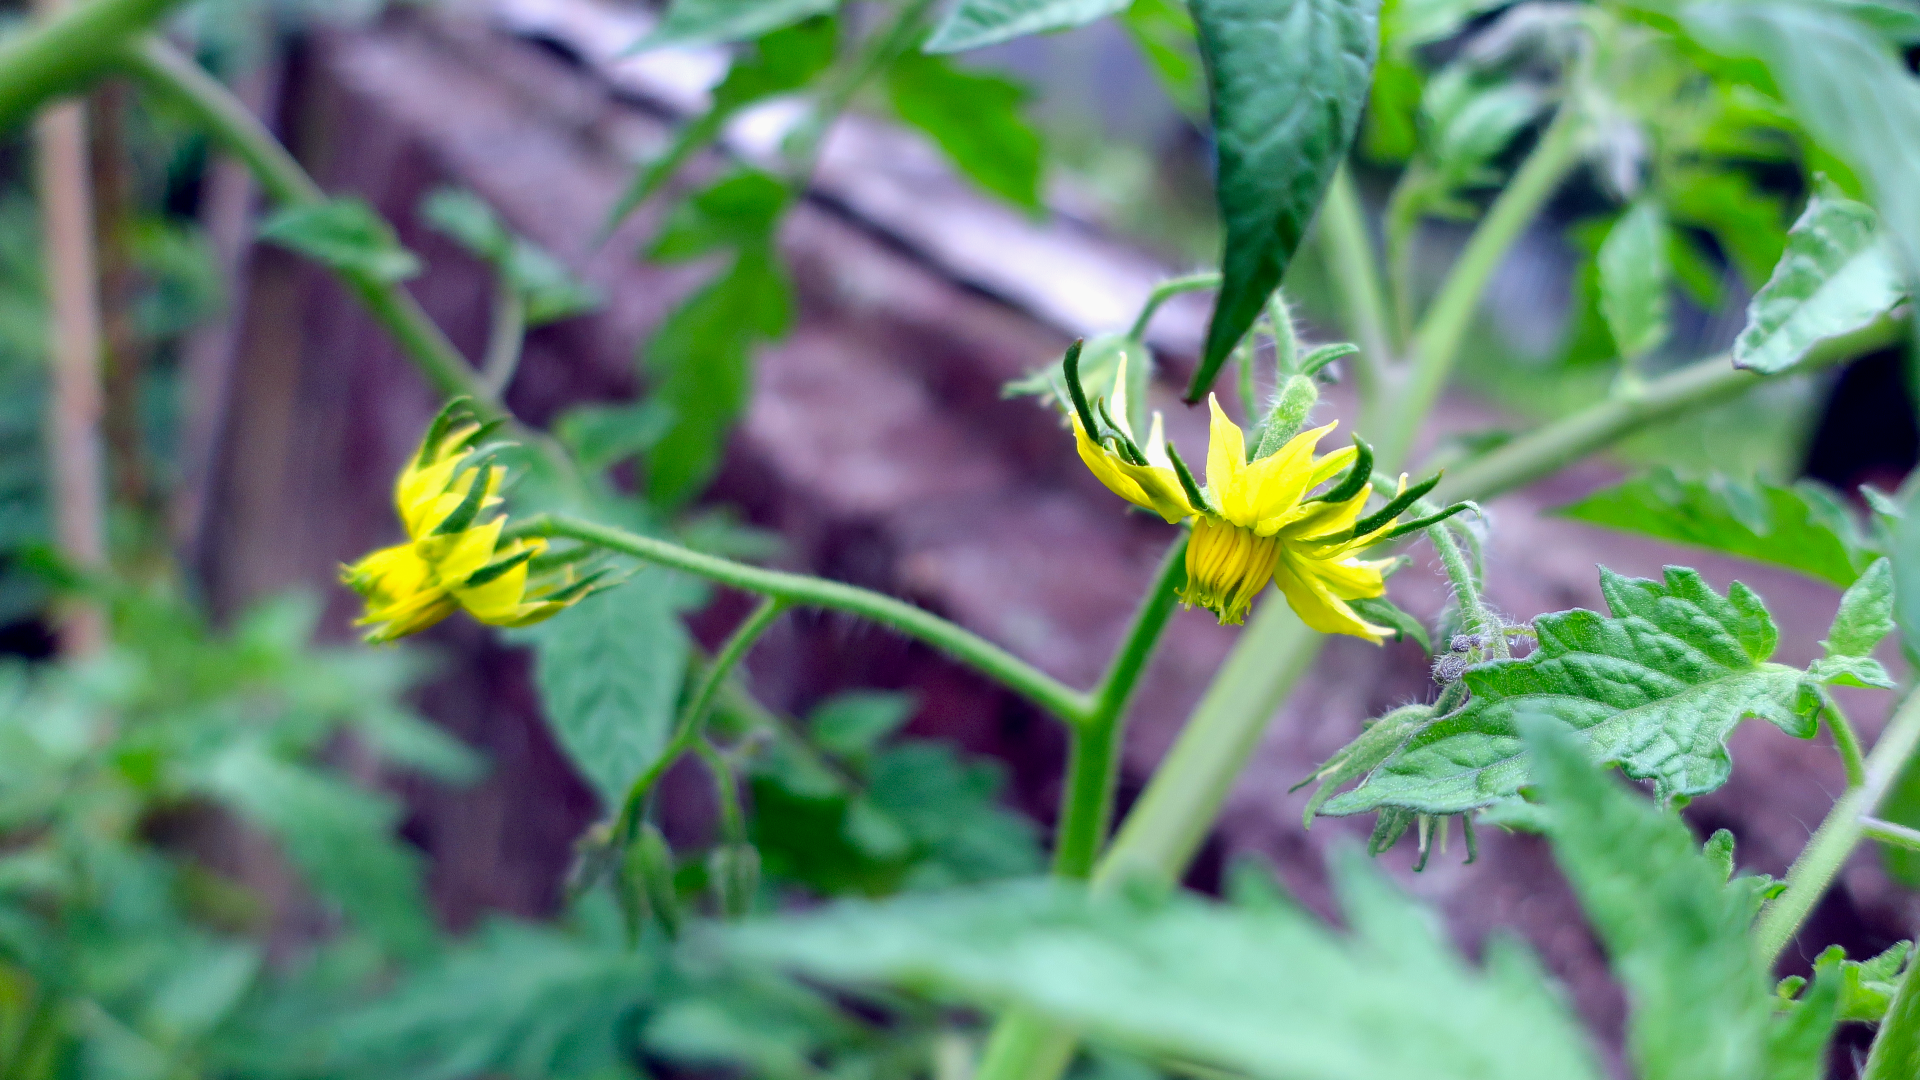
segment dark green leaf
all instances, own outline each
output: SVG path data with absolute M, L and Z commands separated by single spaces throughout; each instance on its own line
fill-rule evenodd
M 1028 94 L 1023 86 L 996 75 L 961 69 L 944 58 L 909 50 L 887 66 L 886 85 L 891 104 L 902 120 L 931 136 L 961 172 L 985 190 L 1029 210 L 1039 209 L 1043 151 L 1041 137 L 1022 114 Z
M 378 282 L 393 283 L 416 276 L 422 270 L 418 258 L 402 246 L 389 224 L 362 199 L 347 196 L 321 203 L 289 206 L 271 215 L 260 227 L 260 237 L 316 260 L 336 270 L 361 275 Z
M 1852 584 L 1877 555 L 1849 511 L 1834 495 L 1811 481 L 1787 489 L 1759 482 L 1744 483 L 1715 475 L 1702 480 L 1682 480 L 1665 467 L 1603 490 L 1556 512 L 1564 516 L 1597 525 L 1724 552 L 1798 571 L 1841 587 Z
M 1785 248 L 1787 235 L 1782 198 L 1758 186 L 1745 171 L 1684 167 L 1661 171 L 1661 197 L 1675 220 L 1708 231 L 1751 289 L 1759 289 L 1773 271 Z M 1701 306 L 1710 308 L 1715 297 L 1710 293 Z
M 1760 1073 L 1770 1012 L 1766 973 L 1747 936 L 1752 913 L 1737 891 L 1726 887 L 1725 876 L 1700 849 L 1684 822 L 1631 794 L 1590 762 L 1585 744 L 1550 714 L 1529 711 L 1517 717 L 1519 731 L 1532 757 L 1532 776 L 1551 812 L 1554 854 L 1606 949 L 1632 1005 L 1628 1042 L 1645 1080 L 1747 1080 Z
M 1190 402 L 1203 396 L 1280 281 L 1354 135 L 1368 91 L 1379 38 L 1377 0 L 1195 0 L 1191 5 L 1207 70 L 1217 154 L 1217 197 L 1226 235 L 1220 288 L 1201 359 L 1186 395 Z
M 1737 365 L 1770 374 L 1795 366 L 1818 342 L 1862 328 L 1891 309 L 1905 294 L 1893 262 L 1878 234 L 1874 213 L 1866 206 L 1828 194 L 1816 193 L 1789 233 L 1786 249 L 1771 277 L 1749 303 L 1748 324 L 1734 344 L 1733 357 Z
M 1432 921 L 1350 850 L 1333 865 L 1351 935 L 1335 935 L 1296 905 L 1269 903 L 1232 909 L 1181 894 L 1158 902 L 1123 895 L 1089 896 L 1067 884 L 1031 882 L 874 904 L 844 903 L 811 915 L 751 923 L 726 937 L 732 953 L 793 966 L 812 976 L 846 984 L 892 983 L 988 1009 L 1028 1008 L 1098 1041 L 1156 1058 L 1195 1062 L 1269 1080 L 1378 1080 L 1387 1076 L 1429 1080 L 1579 1080 L 1600 1075 L 1584 1038 L 1530 956 L 1512 941 L 1495 938 L 1481 972 L 1462 962 Z
M 780 217 L 793 198 L 790 187 L 774 177 L 758 170 L 742 169 L 728 175 L 679 204 L 667 218 L 647 254 L 654 260 L 673 262 L 702 257 L 722 248 L 738 246 L 759 247 L 767 245 Z
M 252 743 L 240 743 L 219 754 L 200 779 L 208 793 L 272 836 L 310 884 L 356 923 L 398 952 L 412 954 L 428 948 L 436 935 L 420 889 L 420 858 L 393 835 L 400 813 L 391 800 L 312 769 L 279 759 Z
M 536 682 L 550 729 L 575 766 L 608 808 L 619 806 L 632 782 L 656 761 L 668 742 L 692 647 L 679 614 L 700 601 L 702 591 L 674 572 L 648 565 L 621 587 L 588 598 L 552 619 L 523 633 L 536 647 Z
M 1391 806 L 1429 814 L 1461 813 L 1515 795 L 1527 778 L 1517 716 L 1541 712 L 1569 724 L 1597 761 L 1619 764 L 1629 776 L 1654 780 L 1663 796 L 1696 796 L 1723 785 L 1732 769 L 1725 742 L 1741 719 L 1758 716 L 1799 737 L 1812 737 L 1816 723 L 1800 693 L 1803 672 L 1768 661 L 1777 643 L 1777 629 L 1757 596 L 1737 581 L 1722 598 L 1692 570 L 1669 567 L 1665 583 L 1622 577 L 1601 569 L 1601 586 L 1612 615 L 1578 609 L 1538 617 L 1538 647 L 1524 659 L 1492 661 L 1469 668 L 1463 677 L 1472 695 L 1461 709 L 1424 727 L 1355 789 L 1328 801 L 1324 813 L 1343 816 Z
M 696 496 L 718 466 L 726 435 L 746 400 L 750 379 L 750 352 L 755 342 L 783 334 L 790 321 L 792 310 L 791 288 L 774 252 L 766 245 L 745 245 L 728 270 L 693 295 L 667 318 L 645 347 L 646 362 L 658 379 L 654 397 L 672 410 L 673 425 L 649 455 L 647 474 L 648 498 L 663 505 L 676 505 Z
M 734 42 L 760 37 L 793 25 L 811 17 L 833 12 L 835 0 L 674 0 L 661 24 L 630 49 L 630 54 L 671 45 L 683 47 Z
M 726 76 L 712 92 L 712 102 L 704 113 L 680 126 L 667 150 L 639 169 L 602 227 L 602 235 L 613 232 L 630 213 L 664 186 L 694 154 L 720 136 L 728 120 L 746 106 L 770 97 L 795 91 L 807 85 L 833 61 L 838 26 L 831 18 L 815 18 L 769 34 L 735 57 Z
M 1019 37 L 1085 25 L 1127 7 L 1128 0 L 962 0 L 938 26 L 924 48 L 927 53 L 954 53 L 1008 41 Z
M 1596 257 L 1600 276 L 1601 308 L 1622 358 L 1632 359 L 1658 348 L 1668 337 L 1670 326 L 1668 231 L 1660 204 L 1644 198 L 1614 224 Z
M 1894 48 L 1839 6 L 1772 0 L 1709 0 L 1682 8 L 1681 21 L 1697 42 L 1722 55 L 1761 63 L 1801 124 L 1823 147 L 1853 167 L 1863 179 L 1909 274 L 1920 265 L 1920 86 Z

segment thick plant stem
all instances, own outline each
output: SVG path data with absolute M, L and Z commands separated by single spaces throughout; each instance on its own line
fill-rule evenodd
M 1184 582 L 1187 538 L 1184 534 L 1167 551 L 1154 582 L 1099 686 L 1094 690 L 1089 717 L 1073 729 L 1067 776 L 1055 840 L 1054 873 L 1063 878 L 1083 879 L 1089 876 L 1108 834 L 1124 739 L 1126 708 L 1175 607 L 1177 591 Z
M 1732 399 L 1770 380 L 1820 371 L 1902 340 L 1909 324 L 1903 307 L 1860 330 L 1819 343 L 1794 369 L 1773 376 L 1735 368 L 1726 356 L 1702 360 L 1643 385 L 1637 393 L 1604 401 L 1535 430 L 1449 472 L 1431 497 L 1433 501 L 1486 500 L 1534 481 L 1644 428 L 1695 409 Z
M 1324 639 L 1304 625 L 1282 599 L 1270 598 L 1256 612 L 1175 744 L 1128 815 L 1110 850 L 1100 861 L 1093 877 L 1097 887 L 1136 877 L 1176 882 L 1198 849 L 1270 719 L 1317 654 Z
M 1868 1059 L 1861 1073 L 1861 1080 L 1911 1080 L 1920 1075 L 1920 963 L 1910 956 L 1904 976 L 1874 1039 Z
M 1383 394 L 1386 366 L 1392 362 L 1396 346 L 1392 336 L 1376 258 L 1360 200 L 1349 170 L 1344 165 L 1336 174 L 1320 212 L 1319 224 L 1329 265 L 1348 323 L 1357 337 L 1361 352 L 1353 362 L 1356 390 L 1364 406 L 1378 403 Z M 1372 430 L 1371 424 L 1361 430 Z
M 79 90 L 115 65 L 115 48 L 124 41 L 143 34 L 171 9 L 180 6 L 185 0 L 89 0 L 85 3 L 62 5 L 59 12 L 45 12 L 42 22 L 11 37 L 0 51 L 0 127 L 11 127 L 54 96 Z
M 75 100 L 48 108 L 37 121 L 34 141 L 49 317 L 51 383 L 46 424 L 56 539 L 61 555 L 84 573 L 106 567 L 105 501 L 99 428 L 103 406 L 100 370 L 102 339 L 85 106 Z M 71 656 L 97 652 L 107 640 L 106 616 L 95 604 L 70 601 L 58 615 L 60 645 Z
M 275 202 L 286 206 L 323 202 L 327 196 L 249 109 L 197 63 L 155 38 L 124 47 L 118 54 L 122 65 L 152 90 L 181 107 L 204 131 L 252 170 L 264 189 Z M 500 415 L 495 400 L 477 372 L 402 285 L 350 270 L 335 270 L 347 286 L 383 326 L 438 392 L 448 397 L 471 396 L 482 413 Z
M 1920 693 L 1914 693 L 1901 704 L 1865 761 L 1865 781 L 1842 795 L 1786 874 L 1786 890 L 1763 910 L 1754 929 L 1755 947 L 1766 963 L 1773 964 L 1830 885 L 1864 834 L 1866 817 L 1873 813 L 1920 744 Z
M 1489 279 L 1514 243 L 1579 161 L 1583 123 L 1576 109 L 1563 105 L 1510 183 L 1497 198 L 1469 240 L 1414 335 L 1410 377 L 1394 409 L 1393 421 L 1377 433 L 1376 456 L 1382 468 L 1392 471 L 1403 465 L 1414 435 L 1445 386 Z
M 793 605 L 844 611 L 883 624 L 928 644 L 1022 694 L 1068 724 L 1081 725 L 1091 710 L 1087 697 L 973 633 L 910 604 L 876 592 L 820 578 L 753 567 L 619 529 L 569 517 L 541 515 L 520 524 L 518 534 L 572 538 Z

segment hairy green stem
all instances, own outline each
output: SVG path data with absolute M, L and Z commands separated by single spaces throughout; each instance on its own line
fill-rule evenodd
M 1281 598 L 1268 598 L 1258 609 L 1176 742 L 1129 813 L 1111 847 L 1094 872 L 1096 886 L 1138 877 L 1175 882 L 1200 846 L 1271 717 L 1315 658 L 1325 638 L 1308 629 Z
M 1376 453 L 1382 467 L 1391 470 L 1402 466 L 1417 430 L 1444 388 L 1489 280 L 1513 244 L 1540 211 L 1579 161 L 1584 124 L 1576 110 L 1564 104 L 1512 179 L 1474 231 L 1414 334 L 1410 377 L 1394 410 L 1393 420 L 1377 433 Z
M 1358 393 L 1364 407 L 1377 403 L 1385 390 L 1385 370 L 1398 348 L 1388 319 L 1376 257 L 1360 199 L 1348 168 L 1344 165 L 1335 176 L 1319 215 L 1325 253 L 1344 313 L 1362 351 L 1352 364 Z
M 1866 770 L 1862 750 L 1856 732 L 1836 700 L 1823 688 L 1820 695 L 1825 719 L 1835 745 L 1836 751 L 1842 760 L 1849 788 L 1856 788 L 1865 782 Z
M 144 34 L 171 9 L 182 5 L 183 0 L 90 0 L 18 33 L 0 47 L 0 124 L 9 127 L 19 122 L 51 98 L 84 88 L 89 82 L 112 70 L 116 63 L 115 50 L 124 41 Z
M 1099 686 L 1094 690 L 1086 722 L 1074 727 L 1056 837 L 1053 871 L 1059 877 L 1083 879 L 1089 876 L 1106 838 L 1110 825 L 1124 739 L 1126 708 L 1176 606 L 1178 589 L 1185 581 L 1186 534 L 1168 548 L 1154 581 Z
M 630 842 L 641 819 L 647 798 L 664 773 L 687 751 L 694 750 L 704 741 L 704 724 L 708 712 L 734 669 L 766 630 L 792 605 L 778 598 L 765 598 L 731 635 L 706 669 L 704 677 L 677 717 L 672 737 L 653 763 L 631 785 L 624 800 L 613 835 L 620 844 Z M 721 794 L 722 798 L 730 796 L 731 791 Z
M 1802 851 L 1786 875 L 1786 889 L 1763 910 L 1754 928 L 1755 947 L 1764 961 L 1771 966 L 1831 884 L 1865 832 L 1864 817 L 1873 814 L 1920 744 L 1920 693 L 1910 694 L 1898 709 L 1866 759 L 1864 782 L 1842 795 Z
M 1910 956 L 1905 973 L 1875 1037 L 1866 1063 L 1861 1072 L 1861 1080 L 1911 1080 L 1920 1074 L 1920 962 Z
M 1890 822 L 1872 816 L 1862 816 L 1861 821 L 1863 834 L 1868 838 L 1893 846 L 1920 852 L 1920 830 Z
M 983 638 L 915 606 L 880 593 L 821 578 L 759 568 L 683 548 L 672 543 L 564 515 L 542 515 L 526 520 L 517 531 L 521 534 L 575 539 L 797 606 L 823 608 L 855 614 L 907 634 L 984 673 L 1072 725 L 1083 724 L 1090 711 L 1088 698 Z
M 1127 335 L 1135 340 L 1144 340 L 1148 327 L 1159 309 L 1174 296 L 1189 292 L 1216 289 L 1220 286 L 1221 277 L 1218 273 L 1207 272 L 1168 279 L 1155 286 L 1142 306 Z
M 1908 329 L 1904 311 L 1895 311 L 1864 328 L 1820 343 L 1796 367 L 1772 376 L 1735 368 L 1726 356 L 1703 360 L 1644 384 L 1630 396 L 1612 398 L 1541 427 L 1449 471 L 1431 497 L 1436 501 L 1485 500 L 1531 483 L 1648 426 L 1712 404 L 1730 400 L 1767 381 L 1823 370 L 1901 340 Z
M 1426 534 L 1439 556 L 1453 589 L 1455 599 L 1469 633 L 1480 635 L 1483 641 L 1480 655 L 1492 658 L 1506 658 L 1510 655 L 1505 632 L 1500 620 L 1489 610 L 1483 598 L 1479 580 L 1458 542 L 1451 534 L 1451 522 L 1440 522 L 1426 529 Z M 1415 504 L 1415 512 L 1431 513 L 1423 504 Z

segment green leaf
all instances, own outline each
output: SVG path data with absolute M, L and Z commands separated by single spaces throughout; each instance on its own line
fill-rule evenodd
M 702 589 L 671 571 L 650 566 L 641 568 L 623 587 L 600 593 L 519 635 L 536 647 L 535 679 L 549 726 L 562 748 L 608 809 L 619 806 L 634 780 L 655 763 L 668 741 L 692 650 L 679 613 L 701 601 Z
M 1661 205 L 1652 199 L 1642 199 L 1612 226 L 1598 253 L 1602 311 L 1621 356 L 1632 360 L 1664 345 L 1670 331 L 1668 231 Z
M 887 69 L 885 82 L 891 105 L 902 120 L 928 134 L 965 176 L 987 191 L 1028 210 L 1039 210 L 1043 151 L 1041 137 L 1021 113 L 1029 94 L 1022 85 L 996 75 L 962 69 L 943 58 L 909 50 L 895 58 Z
M 1555 513 L 1587 523 L 1723 552 L 1787 568 L 1844 588 L 1852 584 L 1877 555 L 1848 509 L 1827 489 L 1806 480 L 1786 489 L 1761 482 L 1742 482 L 1715 475 L 1699 480 L 1682 480 L 1665 467 L 1598 492 Z
M 470 253 L 490 263 L 500 278 L 520 296 L 525 306 L 527 327 L 536 327 L 578 316 L 599 307 L 600 297 L 596 291 L 573 276 L 567 268 L 546 251 L 511 232 L 486 203 L 473 193 L 458 189 L 441 189 L 429 195 L 422 204 L 422 213 L 428 224 L 456 241 Z
M 1688 166 L 1665 169 L 1661 172 L 1661 197 L 1674 220 L 1708 231 L 1751 289 L 1761 288 L 1783 255 L 1787 238 L 1783 198 L 1758 186 L 1748 172 Z M 1718 281 L 1701 306 L 1710 308 L 1718 291 Z
M 242 742 L 227 749 L 211 762 L 198 781 L 209 794 L 273 837 L 307 881 L 355 922 L 399 954 L 418 954 L 433 943 L 435 931 L 420 888 L 420 857 L 392 834 L 399 818 L 398 807 L 387 797 L 359 788 L 313 769 L 275 758 L 254 742 Z
M 823 751 L 843 757 L 861 757 L 871 754 L 880 742 L 897 730 L 911 718 L 916 707 L 915 699 L 909 694 L 874 692 L 850 692 L 834 696 L 814 709 L 808 721 L 811 738 Z
M 629 49 L 629 54 L 670 46 L 684 47 L 735 42 L 760 37 L 793 25 L 811 17 L 832 12 L 836 6 L 834 0 L 674 0 L 661 24 Z
M 1798 363 L 1816 343 L 1862 328 L 1896 305 L 1905 293 L 1890 254 L 1879 237 L 1872 208 L 1830 194 L 1815 193 L 1788 235 L 1787 247 L 1772 275 L 1749 304 L 1748 323 L 1732 347 L 1735 365 L 1769 373 L 1785 370 Z
M 1204 395 L 1281 280 L 1333 176 L 1351 144 L 1368 91 L 1378 43 L 1378 0 L 1195 0 L 1191 5 L 1207 70 L 1217 157 L 1216 193 L 1225 233 L 1221 289 L 1216 300 L 1201 360 L 1185 395 L 1190 402 Z
M 1888 552 L 1891 561 L 1895 592 L 1894 619 L 1901 635 L 1903 648 L 1910 662 L 1920 665 L 1920 483 L 1902 493 L 1900 501 L 1901 515 L 1891 521 L 1891 546 Z
M 1231 909 L 1181 893 L 1159 902 L 1126 895 L 1092 896 L 1067 883 L 1029 882 L 872 904 L 842 903 L 814 914 L 751 922 L 722 939 L 734 955 L 791 966 L 813 977 L 843 984 L 890 983 L 984 1009 L 1026 1008 L 1100 1042 L 1159 1059 L 1198 1063 L 1269 1080 L 1378 1080 L 1383 1077 L 1419 1077 L 1423 1080 L 1578 1080 L 1600 1076 L 1583 1036 L 1529 954 L 1507 938 L 1491 941 L 1485 969 L 1477 971 L 1460 959 L 1433 922 L 1352 850 L 1333 861 L 1350 935 L 1335 934 L 1296 905 L 1273 903 Z
M 700 150 L 720 136 L 728 120 L 750 104 L 801 89 L 832 64 L 837 37 L 837 24 L 832 18 L 814 18 L 774 32 L 735 56 L 725 78 L 712 91 L 712 102 L 704 113 L 680 126 L 668 148 L 650 162 L 641 166 L 602 226 L 602 239 L 619 226 L 632 211 L 656 193 Z
M 293 205 L 278 211 L 265 220 L 258 231 L 261 238 L 307 256 L 334 269 L 388 284 L 416 276 L 422 268 L 417 256 L 404 248 L 387 222 L 366 201 L 352 196 L 319 203 Z
M 1821 146 L 1853 167 L 1864 181 L 1909 274 L 1920 265 L 1920 87 L 1893 46 L 1838 6 L 1762 0 L 1713 0 L 1684 6 L 1680 21 L 1698 43 L 1724 56 L 1760 62 L 1799 122 Z
M 1120 22 L 1139 50 L 1174 105 L 1197 125 L 1206 115 L 1206 91 L 1204 73 L 1195 38 L 1195 29 L 1191 15 L 1182 0 L 1135 0 L 1121 13 Z
M 1628 1043 L 1644 1080 L 1749 1080 L 1760 1072 L 1770 1011 L 1766 973 L 1747 936 L 1752 913 L 1680 819 L 1633 795 L 1590 763 L 1584 741 L 1549 714 L 1530 710 L 1517 716 L 1519 730 L 1532 757 L 1532 777 L 1551 812 L 1554 855 L 1606 949 L 1632 1006 Z
M 1117 12 L 1128 5 L 1128 0 L 962 0 L 938 26 L 924 47 L 926 53 L 954 53 L 996 44 L 1024 36 L 1081 26 Z
M 328 1041 L 335 1064 L 355 1075 L 405 1077 L 409 1080 L 450 1080 L 481 1075 L 502 1075 L 529 1080 L 585 1080 L 620 1076 L 631 1058 L 635 1025 L 658 992 L 659 961 L 647 953 L 630 951 L 613 943 L 584 941 L 550 928 L 503 922 L 488 923 L 473 940 L 442 960 L 410 976 L 396 991 L 344 1019 Z
M 667 218 L 647 254 L 656 261 L 675 262 L 691 260 L 728 247 L 766 247 L 793 194 L 789 186 L 773 176 L 757 170 L 743 169 L 730 173 L 678 205 Z
M 1505 0 L 1387 0 L 1380 13 L 1386 50 L 1399 55 L 1410 55 L 1415 48 L 1451 37 L 1469 21 L 1486 12 L 1504 5 Z
M 656 399 L 623 405 L 581 405 L 570 409 L 554 423 L 555 433 L 574 454 L 581 467 L 591 472 L 605 469 L 651 449 L 670 429 L 673 419 L 670 409 Z
M 725 273 L 704 287 L 671 314 L 644 347 L 648 365 L 659 377 L 655 397 L 673 412 L 673 425 L 649 455 L 646 488 L 649 499 L 661 505 L 675 506 L 697 495 L 717 468 L 727 433 L 746 401 L 750 380 L 750 351 L 755 342 L 781 335 L 790 323 L 793 302 L 788 278 L 770 248 L 754 247 L 742 251 Z
M 1725 744 L 1739 720 L 1762 717 L 1795 737 L 1812 737 L 1816 720 L 1800 692 L 1803 672 L 1768 661 L 1777 643 L 1777 629 L 1759 598 L 1738 581 L 1723 598 L 1690 569 L 1668 567 L 1664 583 L 1600 572 L 1611 616 L 1580 609 L 1540 616 L 1535 622 L 1539 646 L 1525 659 L 1491 661 L 1469 668 L 1463 677 L 1472 695 L 1463 707 L 1421 729 L 1356 788 L 1327 802 L 1324 814 L 1347 815 L 1389 807 L 1430 814 L 1462 813 L 1515 795 L 1526 781 L 1524 748 L 1515 718 L 1542 712 L 1569 725 L 1596 760 L 1620 766 L 1630 777 L 1653 780 L 1663 797 L 1701 795 L 1724 784 L 1732 768 Z
M 1864 657 L 1869 655 L 1882 639 L 1895 630 L 1893 618 L 1893 576 L 1890 561 L 1882 557 L 1872 563 L 1854 584 L 1844 593 L 1826 640 L 1822 643 L 1830 656 Z

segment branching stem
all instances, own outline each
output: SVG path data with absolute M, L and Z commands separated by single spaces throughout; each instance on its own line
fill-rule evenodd
M 1128 338 L 1143 341 L 1151 321 L 1163 305 L 1174 296 L 1189 292 L 1216 289 L 1220 286 L 1221 277 L 1218 273 L 1206 272 L 1169 279 L 1160 283 L 1153 288 L 1128 332 Z

